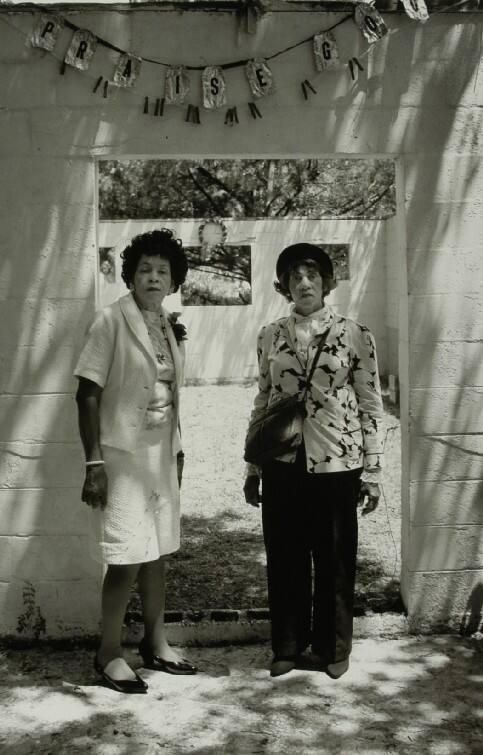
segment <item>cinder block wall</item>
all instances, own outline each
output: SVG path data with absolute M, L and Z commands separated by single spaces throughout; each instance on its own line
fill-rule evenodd
M 264 119 L 252 121 L 245 107 L 249 94 L 242 69 L 228 72 L 231 103 L 239 106 L 241 124 L 229 128 L 218 113 L 202 113 L 202 126 L 185 123 L 183 110 L 170 108 L 161 119 L 142 114 L 143 95 L 155 96 L 162 88 L 162 70 L 147 63 L 133 92 L 114 92 L 107 100 L 91 91 L 98 75 L 110 76 L 116 55 L 100 47 L 89 74 L 69 70 L 61 77 L 56 59 L 25 45 L 34 17 L 9 11 L 0 17 L 0 154 L 1 159 L 0 382 L 1 437 L 0 492 L 0 632 L 52 636 L 88 633 L 97 629 L 99 572 L 87 556 L 86 513 L 78 498 L 84 463 L 77 435 L 71 372 L 83 331 L 95 308 L 96 230 L 95 159 L 101 157 L 156 156 L 388 154 L 400 158 L 400 193 L 407 222 L 398 224 L 400 273 L 407 283 L 399 302 L 401 396 L 403 404 L 403 587 L 410 618 L 415 629 L 476 623 L 482 600 L 483 556 L 481 551 L 483 438 L 481 337 L 482 239 L 480 231 L 483 131 L 481 124 L 483 77 L 478 72 L 482 19 L 480 14 L 440 14 L 421 26 L 400 15 L 385 16 L 389 27 L 400 30 L 376 45 L 358 83 L 352 84 L 347 70 L 315 76 L 309 44 L 272 61 L 279 91 L 260 106 Z M 87 11 L 74 15 L 75 23 L 143 56 L 178 62 L 183 45 L 183 62 L 195 65 L 270 54 L 335 23 L 339 15 L 293 12 L 268 14 L 255 36 L 244 35 L 232 14 L 134 10 L 128 13 Z M 336 29 L 342 60 L 359 54 L 365 47 L 352 23 Z M 318 93 L 303 101 L 299 82 L 309 76 Z M 65 51 L 70 34 L 63 30 L 60 48 Z M 193 101 L 199 103 L 197 84 L 193 84 Z

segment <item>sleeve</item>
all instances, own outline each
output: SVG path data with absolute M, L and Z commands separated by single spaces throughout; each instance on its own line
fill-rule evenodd
M 96 316 L 92 324 L 87 332 L 85 342 L 74 371 L 74 376 L 85 378 L 94 382 L 102 388 L 104 388 L 106 384 L 112 361 L 114 348 L 114 331 L 112 322 L 106 315 L 105 311 L 101 310 Z
M 379 473 L 382 469 L 384 445 L 383 433 L 384 417 L 382 398 L 377 363 L 376 349 L 374 337 L 365 326 L 357 326 L 352 366 L 353 380 L 353 385 L 358 402 L 358 408 L 363 436 L 363 443 L 364 465 L 363 477 Z
M 263 326 L 258 334 L 257 342 L 258 378 L 258 392 L 254 400 L 253 409 L 250 416 L 249 424 L 258 418 L 264 411 L 268 404 L 271 388 L 271 379 L 268 358 L 268 343 L 269 331 L 267 326 Z M 246 464 L 246 475 L 257 475 L 261 478 L 261 470 L 258 466 L 251 464 Z

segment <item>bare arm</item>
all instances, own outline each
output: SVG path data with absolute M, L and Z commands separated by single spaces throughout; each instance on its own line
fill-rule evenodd
M 102 460 L 102 453 L 100 443 L 100 426 L 99 411 L 102 392 L 102 388 L 94 382 L 84 378 L 79 378 L 79 385 L 76 395 L 78 410 L 79 431 L 86 458 L 86 462 Z M 91 506 L 104 508 L 107 501 L 107 477 L 104 464 L 86 466 L 86 475 L 82 491 L 82 501 Z

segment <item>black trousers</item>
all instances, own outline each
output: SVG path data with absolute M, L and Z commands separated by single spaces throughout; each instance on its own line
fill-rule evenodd
M 358 533 L 357 510 L 361 469 L 327 474 L 310 474 L 306 472 L 305 451 L 303 445 L 294 464 L 274 461 L 263 466 L 262 513 L 263 529 L 267 560 L 267 575 L 273 651 L 275 656 L 289 656 L 298 654 L 309 646 L 328 663 L 340 661 L 348 657 L 352 646 L 354 592 Z

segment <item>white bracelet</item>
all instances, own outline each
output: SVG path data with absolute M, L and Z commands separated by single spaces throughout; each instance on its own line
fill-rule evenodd
M 102 460 L 96 460 L 94 461 L 86 461 L 86 465 L 87 467 L 97 465 L 104 465 L 106 461 Z

